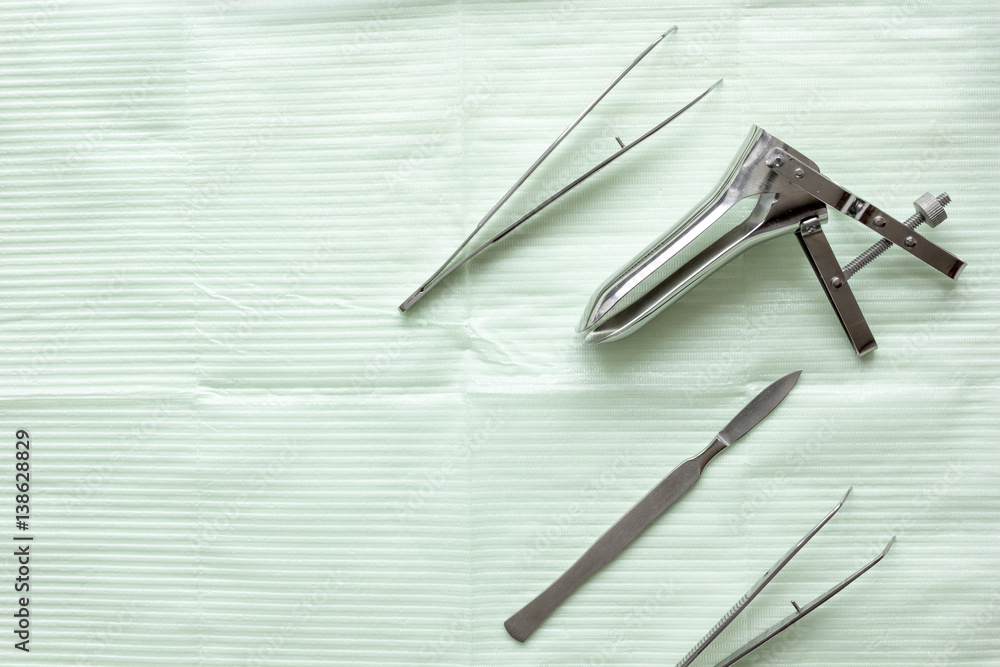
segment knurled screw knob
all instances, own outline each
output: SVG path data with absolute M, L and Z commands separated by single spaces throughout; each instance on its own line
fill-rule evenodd
M 915 209 L 922 222 L 925 222 L 933 228 L 937 226 L 947 218 L 944 208 L 950 201 L 950 197 L 946 192 L 934 198 L 930 193 L 925 193 L 914 202 Z M 921 223 L 918 222 L 911 227 L 911 230 Z
M 932 227 L 936 227 L 948 217 L 943 208 L 951 202 L 950 197 L 946 192 L 934 197 L 929 193 L 925 193 L 914 202 L 916 213 L 902 223 L 911 230 L 925 222 Z M 882 254 L 894 244 L 886 239 L 882 239 L 874 244 L 843 268 L 844 277 L 848 279 Z M 907 245 L 911 247 L 917 244 L 915 240 L 908 236 Z

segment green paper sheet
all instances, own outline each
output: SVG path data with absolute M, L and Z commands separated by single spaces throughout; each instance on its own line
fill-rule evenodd
M 898 542 L 880 565 L 746 664 L 831 666 L 1000 664 L 1000 260 L 999 256 L 1000 12 L 994 2 L 538 2 L 262 1 L 150 2 L 0 1 L 0 355 L 3 377 L 0 453 L 0 665 L 663 665 L 677 662 L 760 575 L 854 486 L 845 508 L 698 661 L 708 666 L 870 560 L 894 534 Z M 880 348 L 857 359 L 794 238 L 785 236 L 742 255 L 633 337 L 600 347 L 584 346 L 574 328 L 593 289 L 709 193 L 754 123 L 813 158 L 825 174 L 903 219 L 923 192 L 950 193 L 949 219 L 927 236 L 969 263 L 955 283 L 894 248 L 851 281 Z M 803 378 L 774 414 L 711 465 L 695 488 L 521 645 L 507 636 L 502 622 L 550 583 L 657 481 L 703 446 L 760 388 L 796 368 Z M 536 157 L 635 55 L 673 24 L 679 26 L 582 123 L 483 231 L 494 231 L 663 118 L 721 77 L 725 84 L 660 133 L 451 277 L 404 316 L 395 308 L 438 266 Z M 18 612 L 16 536 L 30 536 L 30 653 L 14 648 Z M 30 433 L 30 517 L 27 531 L 15 527 L 17 429 Z M 835 211 L 826 230 L 844 263 L 877 238 Z

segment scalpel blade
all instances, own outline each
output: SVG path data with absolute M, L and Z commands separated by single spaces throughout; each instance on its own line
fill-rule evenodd
M 708 447 L 698 455 L 682 463 L 643 498 L 603 535 L 560 577 L 544 591 L 505 622 L 505 628 L 514 639 L 524 642 L 568 596 L 615 557 L 667 509 L 692 487 L 713 457 L 744 435 L 772 411 L 790 391 L 802 372 L 796 371 L 772 383 L 756 397 L 719 433 Z

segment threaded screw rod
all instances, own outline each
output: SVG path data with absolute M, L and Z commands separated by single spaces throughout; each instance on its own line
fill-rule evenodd
M 893 243 L 887 239 L 881 239 L 841 269 L 845 277 L 849 279 L 891 247 Z M 929 219 L 924 207 L 919 206 L 921 199 L 917 202 L 917 211 L 902 223 L 912 231 Z M 944 219 L 943 208 L 950 203 L 950 196 L 945 192 L 933 199 L 941 206 L 941 220 L 936 220 L 934 226 Z

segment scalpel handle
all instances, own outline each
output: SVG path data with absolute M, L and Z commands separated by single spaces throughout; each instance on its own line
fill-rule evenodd
M 523 642 L 554 612 L 556 608 L 585 582 L 607 564 L 668 508 L 689 490 L 699 478 L 706 464 L 727 445 L 717 438 L 699 455 L 682 463 L 634 506 L 587 550 L 570 568 L 543 592 L 505 622 L 504 627 L 514 639 Z

